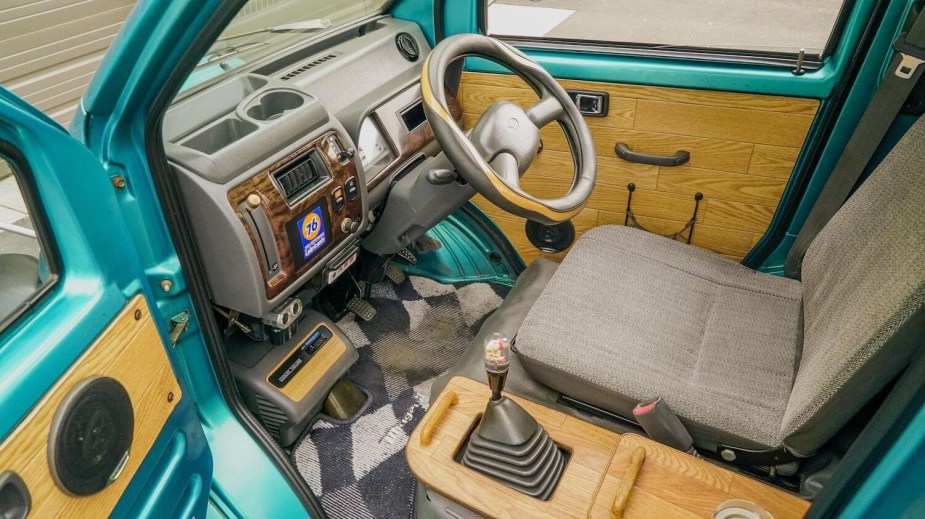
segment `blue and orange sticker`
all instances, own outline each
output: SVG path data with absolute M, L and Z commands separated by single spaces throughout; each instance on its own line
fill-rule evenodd
M 317 207 L 302 218 L 298 223 L 298 227 L 302 245 L 303 259 L 307 260 L 325 246 L 327 242 L 327 235 L 325 230 L 321 207 Z

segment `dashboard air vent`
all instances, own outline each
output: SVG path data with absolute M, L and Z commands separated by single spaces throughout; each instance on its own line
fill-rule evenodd
M 290 203 L 323 181 L 329 176 L 326 169 L 316 151 L 312 151 L 306 158 L 282 169 L 273 174 L 286 199 Z
M 339 56 L 336 54 L 329 54 L 302 65 L 288 72 L 280 77 L 281 80 L 289 80 L 299 75 L 308 70 L 328 61 L 332 60 Z
M 401 55 L 406 59 L 413 62 L 419 58 L 420 54 L 420 48 L 416 40 L 411 34 L 402 32 L 396 36 L 396 44 Z

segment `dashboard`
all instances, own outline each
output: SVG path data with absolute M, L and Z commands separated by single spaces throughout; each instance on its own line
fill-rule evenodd
M 348 26 L 318 42 L 310 40 L 270 56 L 224 80 L 180 97 L 169 109 L 163 124 L 165 149 L 180 190 L 215 304 L 258 317 L 264 316 L 309 281 L 322 286 L 334 280 L 354 259 L 365 237 L 375 230 L 378 217 L 396 180 L 420 169 L 440 153 L 423 110 L 420 87 L 421 66 L 430 47 L 417 25 L 385 16 Z M 461 109 L 455 97 L 448 93 L 452 115 L 461 118 Z

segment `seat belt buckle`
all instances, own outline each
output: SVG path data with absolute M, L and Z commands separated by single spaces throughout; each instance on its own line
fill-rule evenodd
M 925 48 L 912 44 L 907 41 L 907 31 L 899 34 L 893 45 L 894 50 L 899 53 L 902 60 L 894 72 L 896 76 L 905 79 L 910 79 L 915 73 L 918 67 L 925 62 Z

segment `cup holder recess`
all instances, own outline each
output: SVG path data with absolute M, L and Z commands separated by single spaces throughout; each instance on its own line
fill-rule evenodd
M 251 118 L 260 121 L 270 121 L 275 120 L 283 116 L 287 112 L 298 108 L 304 104 L 305 100 L 303 96 L 295 92 L 282 90 L 275 90 L 266 93 L 257 98 L 245 111 L 246 115 Z

